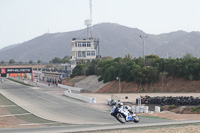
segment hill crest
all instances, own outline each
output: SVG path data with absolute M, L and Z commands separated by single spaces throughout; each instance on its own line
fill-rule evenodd
M 178 31 L 156 35 L 151 34 L 147 34 L 141 30 L 135 28 L 131 28 L 117 24 L 109 23 L 102 23 L 93 26 L 93 37 L 100 39 L 100 54 L 103 56 L 119 57 L 123 57 L 128 54 L 132 55 L 132 57 L 137 57 L 142 56 L 143 47 L 142 46 L 142 41 L 139 35 L 148 35 L 148 37 L 145 41 L 145 55 L 154 54 L 163 57 L 171 56 L 175 58 L 177 57 L 181 57 L 187 53 L 190 53 L 197 57 L 200 57 L 200 32 L 192 32 Z M 62 58 L 67 55 L 71 57 L 71 38 L 85 38 L 87 35 L 87 29 L 80 30 L 61 33 L 44 34 L 26 42 L 16 45 L 12 47 L 4 48 L 0 50 L 0 60 L 7 61 L 11 59 L 15 59 L 15 61 L 25 61 L 34 60 L 32 61 L 42 60 L 43 62 L 47 62 L 55 57 L 58 57 Z

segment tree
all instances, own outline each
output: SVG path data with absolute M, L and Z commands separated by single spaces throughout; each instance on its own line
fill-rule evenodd
M 153 55 L 149 55 L 145 56 L 146 64 L 148 66 L 152 66 L 153 65 L 155 61 L 159 59 L 159 56 L 155 55 L 151 54 Z
M 71 75 L 71 79 L 72 78 L 76 76 L 85 75 L 84 67 L 86 67 L 84 65 L 80 64 L 78 64 L 73 70 Z
M 164 72 L 160 72 L 159 77 L 162 81 L 162 85 L 163 87 L 163 83 L 167 75 L 167 72 L 163 71 Z
M 99 60 L 97 58 L 96 60 L 92 60 L 92 62 L 89 62 L 86 72 L 86 76 L 91 75 L 100 75 L 100 73 L 98 65 Z
M 102 60 L 107 59 L 113 59 L 113 58 L 109 56 L 106 56 L 101 58 Z
M 140 83 L 140 88 L 143 80 L 143 72 L 142 67 L 141 67 L 138 65 L 137 64 L 131 72 L 134 79 L 134 81 L 136 81 L 139 85 Z
M 9 62 L 9 64 L 14 64 L 15 62 L 15 60 L 14 59 L 10 59 Z
M 132 56 L 129 54 L 125 55 L 125 56 L 124 60 L 131 61 L 132 60 Z
M 69 56 L 65 56 L 61 61 L 63 63 L 70 63 L 70 57 Z
M 54 64 L 58 63 L 61 63 L 61 59 L 58 57 L 54 57 L 54 59 L 52 59 L 52 63 L 56 63 Z
M 40 64 L 43 62 L 40 60 L 38 60 L 37 63 Z
M 0 64 L 3 65 L 6 63 L 2 60 Z
M 31 60 L 30 59 L 29 64 L 33 64 L 33 61 Z
M 185 59 L 187 59 L 194 58 L 194 57 L 191 53 L 187 53 L 182 57 Z
M 68 56 L 65 56 L 65 57 L 61 59 L 62 58 L 56 57 L 54 57 L 51 61 L 50 59 L 49 63 L 59 64 L 57 63 L 70 63 L 70 58 L 72 57 Z

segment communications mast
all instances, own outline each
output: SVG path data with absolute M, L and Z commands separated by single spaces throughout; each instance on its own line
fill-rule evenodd
M 86 61 L 91 60 L 98 58 L 100 58 L 99 41 L 99 39 L 97 38 L 93 38 L 93 33 L 92 35 L 93 30 L 92 25 L 92 0 L 89 0 L 90 14 L 90 18 L 86 20 L 85 19 L 85 24 L 87 27 L 87 37 L 85 38 L 76 38 L 78 37 L 73 38 L 71 43 L 72 51 L 72 56 L 71 60 L 72 68 L 73 69 L 80 60 Z
M 92 26 L 92 0 L 89 0 L 90 14 L 90 19 L 85 20 L 85 24 L 87 27 L 87 38 L 93 39 L 91 38 L 93 38 L 92 35 L 92 29 L 93 31 Z M 90 38 L 89 36 L 90 34 Z

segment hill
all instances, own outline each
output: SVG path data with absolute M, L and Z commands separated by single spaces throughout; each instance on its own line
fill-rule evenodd
M 200 57 L 200 52 L 199 54 L 200 46 L 200 32 L 191 32 L 179 31 L 157 35 L 147 34 L 139 29 L 126 27 L 121 25 L 110 23 L 102 23 L 94 26 L 93 29 L 93 37 L 100 39 L 100 54 L 103 56 L 119 57 L 123 57 L 127 54 L 131 54 L 133 57 L 137 57 L 142 56 L 143 47 L 142 46 L 142 41 L 139 35 L 148 35 L 148 37 L 145 41 L 145 50 L 146 55 L 151 54 L 155 54 L 161 57 L 167 57 L 167 55 L 174 57 L 181 57 L 187 53 L 192 53 L 195 57 Z M 44 62 L 47 62 L 53 58 L 58 57 L 62 58 L 66 55 L 71 55 L 71 38 L 85 38 L 87 34 L 86 28 L 81 30 L 62 33 L 45 34 L 23 43 L 4 48 L 0 50 L 0 60 L 8 61 L 13 58 L 17 61 L 27 61 L 31 60 L 36 61 L 40 59 Z

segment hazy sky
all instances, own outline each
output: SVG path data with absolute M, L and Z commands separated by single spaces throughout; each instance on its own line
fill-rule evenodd
M 0 0 L 0 48 L 13 44 L 21 43 L 29 40 L 48 32 L 51 33 L 72 31 L 81 29 L 86 28 L 83 21 L 89 18 L 89 0 Z M 123 25 L 133 28 L 137 28 L 142 30 L 147 33 L 154 34 L 166 33 L 179 30 L 192 31 L 200 31 L 200 0 L 93 0 L 93 24 L 105 22 L 117 23 Z

